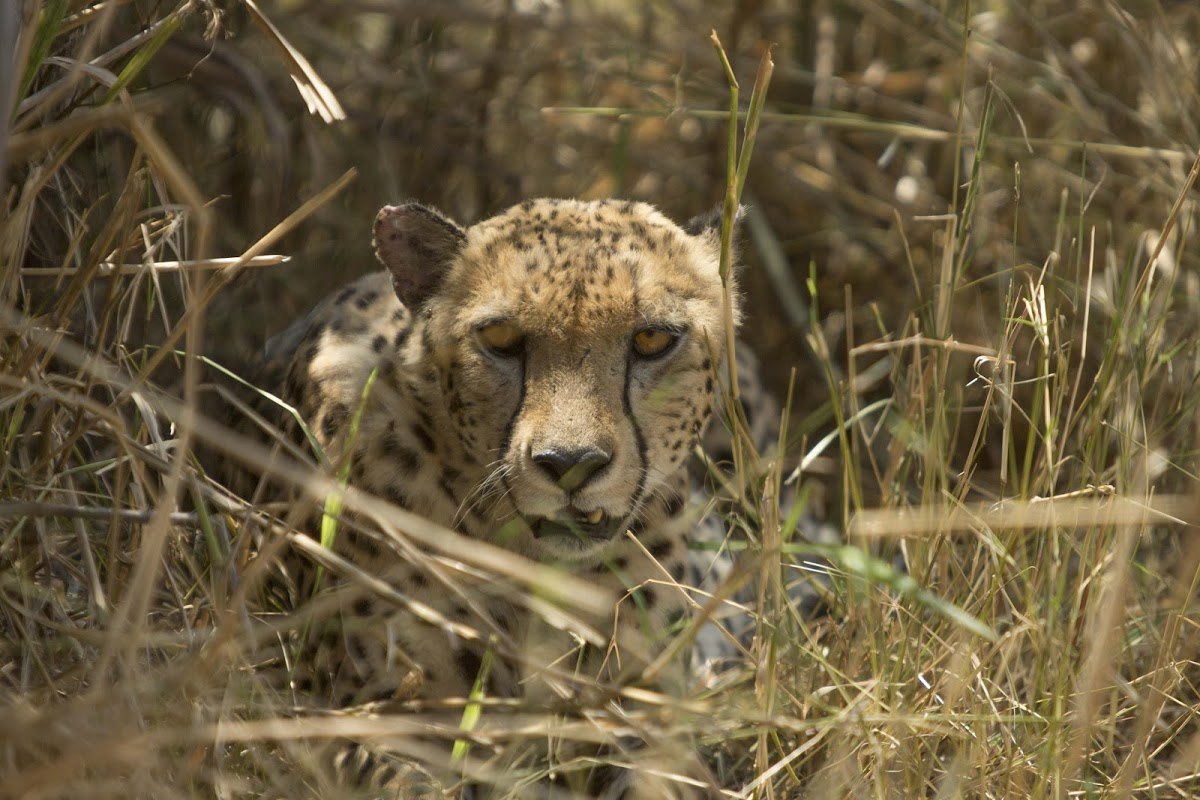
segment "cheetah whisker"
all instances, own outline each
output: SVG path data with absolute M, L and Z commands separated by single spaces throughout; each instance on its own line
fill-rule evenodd
M 481 507 L 485 502 L 494 497 L 498 499 L 504 494 L 497 495 L 497 490 L 504 486 L 503 480 L 511 471 L 511 465 L 498 458 L 489 465 L 490 471 L 464 498 L 457 508 L 454 518 L 455 525 L 460 524 L 467 514 L 473 509 Z

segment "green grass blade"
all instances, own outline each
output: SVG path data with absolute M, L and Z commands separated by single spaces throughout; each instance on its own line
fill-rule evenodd
M 17 106 L 23 100 L 29 91 L 43 63 L 48 56 L 70 5 L 69 0 L 51 0 L 43 9 L 29 54 L 28 59 L 16 99 Z M 15 113 L 16 104 L 10 113 Z

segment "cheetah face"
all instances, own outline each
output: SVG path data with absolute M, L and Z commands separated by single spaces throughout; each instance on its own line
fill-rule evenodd
M 680 469 L 712 412 L 713 362 L 724 350 L 721 282 L 717 270 L 719 241 L 712 227 L 680 228 L 646 204 L 541 200 L 519 206 L 465 230 L 417 205 L 384 208 L 376 225 L 376 251 L 392 271 L 398 295 L 411 308 L 420 307 L 426 349 L 439 374 L 442 399 L 460 443 L 507 506 L 499 511 L 522 518 L 531 551 L 552 558 L 584 557 L 595 554 L 646 516 L 652 499 L 668 493 L 668 479 Z

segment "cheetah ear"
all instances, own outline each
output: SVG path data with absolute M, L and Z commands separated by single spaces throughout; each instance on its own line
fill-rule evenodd
M 461 227 L 437 211 L 416 203 L 406 203 L 398 206 L 385 206 L 378 212 L 373 229 L 373 244 L 377 258 L 391 272 L 393 288 L 401 302 L 411 310 L 416 310 L 435 292 L 466 241 L 466 233 Z
M 719 236 L 721 228 L 723 215 L 723 207 L 719 205 L 709 211 L 692 218 L 683 227 L 688 234 L 695 236 L 714 234 Z M 737 239 L 740 227 L 745 215 L 746 211 L 744 206 L 739 205 L 734 215 L 734 238 Z

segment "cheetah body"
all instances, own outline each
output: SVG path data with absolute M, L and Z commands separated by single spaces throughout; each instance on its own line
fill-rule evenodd
M 302 419 L 330 471 L 345 471 L 352 485 L 444 527 L 581 575 L 621 599 L 610 613 L 582 621 L 622 652 L 647 654 L 646 640 L 663 639 L 685 607 L 686 536 L 696 519 L 684 502 L 688 492 L 685 462 L 713 411 L 714 381 L 726 341 L 718 232 L 710 219 L 680 227 L 644 203 L 537 199 L 465 229 L 417 204 L 383 208 L 374 226 L 376 253 L 388 269 L 356 280 L 268 344 L 265 381 Z M 488 686 L 495 695 L 528 696 L 538 661 L 567 662 L 580 637 L 546 636 L 546 626 L 481 580 L 481 596 L 462 591 L 464 573 L 442 560 L 414 558 L 411 550 L 351 526 L 338 534 L 337 548 L 434 614 L 391 608 L 380 618 L 379 603 L 369 597 L 354 604 L 339 641 L 321 651 L 301 689 L 336 707 L 368 701 L 465 697 L 478 676 L 486 643 L 507 642 L 509 658 L 496 659 Z M 608 649 L 596 663 L 580 661 L 595 678 L 629 666 Z M 472 639 L 456 636 L 430 620 L 467 621 L 482 632 Z M 282 412 L 280 425 L 303 443 L 295 418 Z

